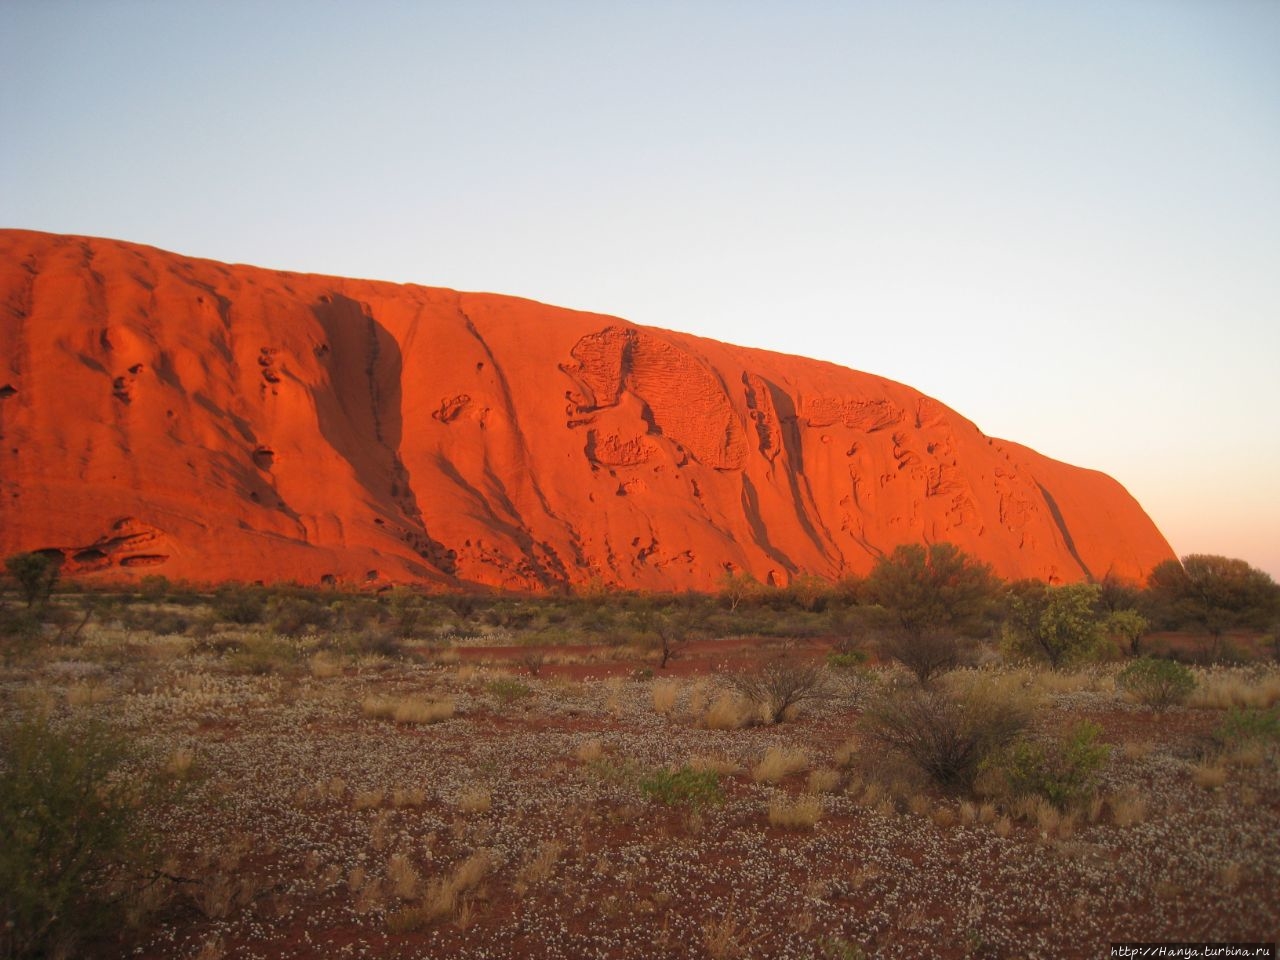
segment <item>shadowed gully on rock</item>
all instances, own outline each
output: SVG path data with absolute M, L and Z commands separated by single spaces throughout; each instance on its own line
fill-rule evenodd
M 971 421 L 903 384 L 822 362 L 746 348 L 509 297 L 225 265 L 122 242 L 9 230 L 0 233 L 0 552 L 58 550 L 66 574 L 118 580 L 154 573 L 199 581 L 416 582 L 439 589 L 483 585 L 534 591 L 598 582 L 639 589 L 714 589 L 728 570 L 783 585 L 802 573 L 831 578 L 866 570 L 900 543 L 948 541 L 991 564 L 998 575 L 1068 582 L 1111 574 L 1137 580 L 1174 553 L 1134 499 L 1110 477 L 1048 459 L 1018 444 L 986 437 Z

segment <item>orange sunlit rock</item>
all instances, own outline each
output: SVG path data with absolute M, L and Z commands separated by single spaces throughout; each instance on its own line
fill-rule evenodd
M 828 578 L 868 571 L 878 556 L 906 542 L 949 541 L 992 564 L 999 575 L 1072 581 L 1109 572 L 1138 580 L 1173 551 L 1136 502 L 1108 476 L 1055 462 L 1016 444 L 989 438 L 956 412 L 902 384 L 817 361 L 754 350 L 504 296 L 273 271 L 197 260 L 129 243 L 10 230 L 0 232 L 0 554 L 46 548 L 64 553 L 66 573 L 104 580 L 162 574 L 172 579 L 425 584 L 439 589 L 483 585 L 534 591 L 595 581 L 642 589 L 714 589 L 728 569 L 782 584 L 805 572 Z

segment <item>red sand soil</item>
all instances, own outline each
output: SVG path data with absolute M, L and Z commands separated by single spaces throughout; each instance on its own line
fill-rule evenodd
M 714 589 L 727 569 L 784 585 L 803 573 L 828 578 L 869 571 L 877 557 L 904 542 L 948 541 L 992 564 L 998 575 L 1068 582 L 1109 572 L 1137 581 L 1173 551 L 1134 499 L 1115 480 L 986 436 L 960 415 L 905 385 L 821 362 L 744 348 L 510 297 L 223 265 L 123 242 L 5 230 L 0 242 L 0 553 L 52 548 L 66 555 L 66 574 L 120 580 L 160 573 L 172 579 L 422 584 L 443 589 L 482 585 L 534 591 L 599 582 L 640 590 Z

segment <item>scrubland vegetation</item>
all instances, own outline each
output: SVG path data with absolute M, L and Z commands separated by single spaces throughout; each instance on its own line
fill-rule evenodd
M 1280 930 L 1280 674 L 1276 584 L 1239 561 L 1194 557 L 1155 570 L 1145 590 L 1109 579 L 1082 585 L 1006 584 L 948 545 L 897 550 L 865 580 L 832 585 L 807 578 L 780 590 L 728 575 L 718 595 L 644 596 L 594 589 L 558 597 L 375 595 L 234 584 L 210 591 L 148 578 L 130 592 L 75 589 L 37 554 L 9 558 L 0 634 L 0 957 L 800 957 L 1093 957 L 1114 940 L 1274 940 Z

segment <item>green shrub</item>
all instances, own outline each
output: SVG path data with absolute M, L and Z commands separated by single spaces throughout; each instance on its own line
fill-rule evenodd
M 128 604 L 119 610 L 119 619 L 122 626 L 129 630 L 149 632 L 158 636 L 184 635 L 198 618 L 189 611 L 183 610 L 173 610 L 149 604 Z
M 852 650 L 845 652 L 833 651 L 827 655 L 827 663 L 830 668 L 841 670 L 851 670 L 860 668 L 865 666 L 868 660 L 868 656 L 864 651 Z
M 500 678 L 490 681 L 486 686 L 487 691 L 505 703 L 510 703 L 529 696 L 534 692 L 530 686 L 518 680 L 511 678 Z
M 1183 702 L 1195 690 L 1196 679 L 1188 668 L 1171 660 L 1143 658 L 1132 663 L 1119 673 L 1116 678 L 1117 685 L 1139 701 L 1161 712 L 1174 704 Z
M 7 574 L 15 583 L 21 596 L 29 607 L 46 602 L 49 598 L 59 576 L 62 561 L 61 554 L 54 552 L 32 552 L 15 554 L 5 559 L 4 566 Z
M 1101 727 L 1087 721 L 1079 722 L 1062 740 L 1019 740 L 995 760 L 993 765 L 1003 777 L 1009 792 L 1016 796 L 1040 795 L 1059 809 L 1065 810 L 1090 798 L 1095 792 L 1098 775 L 1109 759 L 1110 747 L 1096 742 L 1102 731 Z
M 639 782 L 640 791 L 648 798 L 668 806 L 680 805 L 697 807 L 721 803 L 724 798 L 718 775 L 714 770 L 695 770 L 686 765 L 676 770 L 661 769 L 641 778 Z
M 273 636 L 263 635 L 254 635 L 245 638 L 238 646 L 227 654 L 226 665 L 232 672 L 259 675 L 280 673 L 297 664 L 300 658 L 299 651 L 290 642 Z
M 1232 707 L 1228 712 L 1215 732 L 1215 739 L 1224 744 L 1233 747 L 1242 745 L 1246 743 L 1270 740 L 1280 742 L 1280 708 L 1264 709 Z
M 314 598 L 300 595 L 279 595 L 271 597 L 265 607 L 264 615 L 267 626 L 278 634 L 294 637 L 325 629 L 331 621 L 331 615 L 327 606 Z
M 39 616 L 29 608 L 14 608 L 0 601 L 0 649 L 6 662 L 15 657 L 25 657 L 34 651 L 42 638 L 42 624 Z
M 220 620 L 243 625 L 260 623 L 266 610 L 267 598 L 266 591 L 261 587 L 244 585 L 226 584 L 221 587 L 213 599 L 212 605 L 215 613 Z
M 101 726 L 87 724 L 71 730 L 57 729 L 41 718 L 6 724 L 0 731 L 0 893 L 0 956 L 45 956 L 79 938 L 96 935 L 119 915 L 118 904 L 108 908 L 104 888 L 113 871 L 140 858 L 145 846 L 139 823 L 136 780 L 118 776 L 129 755 L 124 741 Z

